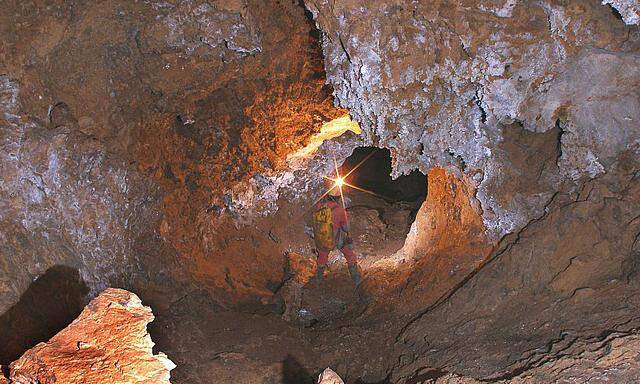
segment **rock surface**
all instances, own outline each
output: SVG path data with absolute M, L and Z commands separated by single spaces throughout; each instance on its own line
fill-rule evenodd
M 28 351 L 19 359 L 10 365 L 10 381 L 15 384 L 40 383 L 44 384 L 53 383 L 169 383 L 170 372 L 175 366 L 163 353 L 153 354 L 152 349 L 154 344 L 147 332 L 147 324 L 154 319 L 151 309 L 142 305 L 140 299 L 134 294 L 124 290 L 109 288 L 91 301 L 76 320 L 46 343 L 41 343 Z
M 268 235 L 270 228 L 253 236 L 257 251 L 244 244 L 244 231 L 238 229 L 235 215 L 245 205 L 233 188 L 240 181 L 246 182 L 237 188 L 245 196 L 267 196 L 256 204 L 272 208 L 279 189 L 265 176 L 285 167 L 288 155 L 303 146 L 322 124 L 346 113 L 333 105 L 330 87 L 326 86 L 319 36 L 301 6 L 293 2 L 267 3 L 260 1 L 150 1 L 136 2 L 112 0 L 99 5 L 80 1 L 70 1 L 47 6 L 35 0 L 8 4 L 0 16 L 0 228 L 0 249 L 7 262 L 0 264 L 0 313 L 15 304 L 30 282 L 56 264 L 76 267 L 93 295 L 111 285 L 126 287 L 146 296 L 181 296 L 186 277 L 219 293 L 219 300 L 251 300 L 271 293 L 268 287 L 283 278 L 281 256 L 285 246 L 276 244 Z M 228 254 L 245 253 L 242 263 Z
M 606 7 L 594 1 L 545 2 L 439 1 L 426 5 L 416 2 L 345 0 L 336 1 L 314 0 L 307 3 L 325 37 L 323 43 L 328 79 L 335 89 L 335 97 L 361 124 L 367 142 L 390 149 L 394 158 L 394 174 L 399 175 L 418 168 L 425 172 L 435 166 L 454 168 L 467 174 L 474 180 L 488 233 L 495 239 L 518 230 L 533 218 L 538 217 L 560 183 L 583 177 L 593 177 L 608 170 L 617 155 L 627 150 L 637 150 L 640 133 L 637 129 L 640 107 L 633 94 L 640 81 L 638 57 L 639 35 L 637 28 L 626 26 Z M 518 154 L 501 151 L 500 145 L 514 129 L 542 133 L 557 129 L 560 152 L 557 171 L 535 174 L 531 168 L 519 168 Z M 512 180 L 509 169 L 514 169 L 520 179 L 537 180 L 539 186 L 533 190 Z
M 640 23 L 640 3 L 636 0 L 603 0 L 602 3 L 605 4 L 609 4 L 619 12 L 626 24 L 636 24 L 636 25 Z
M 320 375 L 318 379 L 318 384 L 344 384 L 343 380 L 332 370 L 330 368 L 326 368 Z
M 637 24 L 637 1 L 363 0 L 256 1 L 71 1 L 47 3 L 28 1 L 8 2 L 0 16 L 0 325 L 24 334 L 0 333 L 15 354 L 50 336 L 32 331 L 41 322 L 53 330 L 81 303 L 111 285 L 131 289 L 158 308 L 158 343 L 180 364 L 175 383 L 228 382 L 313 382 L 318 371 L 332 365 L 349 382 L 407 381 L 440 372 L 462 380 L 516 380 L 523 374 L 553 366 L 571 372 L 572 359 L 592 359 L 587 354 L 611 336 L 631 341 L 640 325 L 638 317 L 640 130 L 640 33 Z M 369 201 L 352 209 L 366 281 L 356 293 L 339 261 L 330 273 L 329 286 L 308 284 L 315 263 L 302 218 L 320 191 L 321 176 L 364 144 L 390 149 L 394 177 L 417 170 L 429 175 L 429 192 L 402 250 L 397 254 L 414 208 Z M 60 266 L 72 269 L 46 287 L 61 287 L 65 316 L 52 318 L 50 305 L 35 306 L 31 289 Z M 285 321 L 301 307 L 313 308 L 321 323 L 303 330 Z M 606 359 L 592 365 L 575 363 L 578 378 Z M 620 369 L 619 381 L 634 380 L 636 371 Z
M 557 383 L 561 384 L 578 383 L 630 383 L 637 382 L 640 378 L 638 358 L 640 351 L 640 346 L 637 335 L 630 335 L 612 334 L 602 340 L 586 346 L 580 351 L 574 354 L 564 356 L 521 373 L 510 379 L 492 381 L 493 383 L 506 384 L 536 384 Z M 437 370 L 425 370 L 420 376 L 422 383 L 441 384 L 479 384 L 485 382 Z
M 398 336 L 398 342 L 411 352 L 404 355 L 396 370 L 397 377 L 411 377 L 417 366 L 437 367 L 463 375 L 484 379 L 493 379 L 541 365 L 580 348 L 580 344 L 600 340 L 610 333 L 632 333 L 640 324 L 638 295 L 637 264 L 640 227 L 640 185 L 638 162 L 632 153 L 615 166 L 615 170 L 585 184 L 579 193 L 558 193 L 544 216 L 532 222 L 516 236 L 505 238 L 487 262 L 441 304 L 419 313 Z

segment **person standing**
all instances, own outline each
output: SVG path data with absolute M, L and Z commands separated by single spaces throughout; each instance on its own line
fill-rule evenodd
M 326 269 L 330 252 L 335 249 L 339 249 L 345 258 L 347 262 L 350 275 L 355 285 L 359 286 L 362 281 L 361 275 L 357 263 L 357 257 L 353 250 L 353 243 L 350 236 L 349 223 L 346 210 L 341 201 L 341 186 L 337 185 L 334 181 L 331 181 L 330 190 L 314 207 L 312 227 L 314 240 L 317 251 L 317 262 L 316 279 L 322 280 Z

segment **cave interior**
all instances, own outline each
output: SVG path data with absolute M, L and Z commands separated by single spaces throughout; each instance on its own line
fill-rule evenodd
M 636 0 L 498 1 L 285 0 L 55 1 L 28 0 L 6 4 L 0 18 L 0 383 L 316 383 L 327 384 L 640 383 L 640 96 L 640 7 Z M 333 248 L 323 278 L 319 279 L 312 216 L 327 194 L 324 179 L 345 176 L 341 199 L 362 282 L 356 285 L 343 253 Z

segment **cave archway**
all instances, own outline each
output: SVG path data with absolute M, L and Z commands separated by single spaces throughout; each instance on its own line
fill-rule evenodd
M 345 176 L 347 186 L 343 189 L 348 202 L 348 211 L 355 250 L 361 255 L 361 265 L 366 268 L 377 261 L 393 254 L 402 247 L 413 222 L 427 195 L 427 176 L 416 169 L 408 175 L 403 175 L 395 179 L 391 178 L 392 162 L 390 149 L 367 146 L 355 148 L 350 156 L 345 159 L 340 168 L 340 173 Z
M 366 190 L 391 203 L 405 202 L 410 203 L 423 203 L 427 194 L 427 176 L 418 170 L 414 170 L 410 174 L 400 176 L 394 180 L 391 176 L 392 166 L 390 149 L 367 146 L 355 148 L 352 153 L 343 163 L 341 169 L 341 174 L 350 174 L 347 178 L 348 183 Z

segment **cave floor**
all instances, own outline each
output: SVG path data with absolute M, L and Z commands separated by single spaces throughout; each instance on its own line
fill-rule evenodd
M 381 378 L 385 376 L 383 365 L 397 331 L 396 327 L 404 322 L 394 313 L 377 313 L 373 316 L 366 315 L 367 299 L 355 291 L 346 273 L 339 273 L 334 277 L 327 278 L 323 283 L 312 282 L 303 287 L 304 306 L 315 314 L 316 320 L 311 324 L 300 321 L 285 321 L 281 315 L 264 306 L 246 307 L 242 311 L 225 309 L 215 304 L 205 292 L 193 292 L 173 305 L 165 312 L 160 312 L 149 328 L 157 350 L 165 352 L 178 366 L 172 373 L 172 383 L 236 382 L 249 383 L 312 383 L 317 374 L 329 365 L 344 372 L 345 378 L 349 379 L 349 372 L 360 372 L 373 362 L 381 362 L 371 367 L 373 376 Z
M 156 311 L 156 320 L 148 326 L 157 350 L 165 352 L 178 366 L 172 373 L 172 382 L 180 384 L 209 382 L 276 383 L 312 383 L 319 373 L 328 366 L 339 370 L 348 382 L 381 382 L 387 374 L 390 352 L 395 338 L 407 315 L 394 312 L 391 306 L 379 304 L 388 300 L 377 296 L 383 276 L 372 276 L 377 273 L 370 269 L 374 263 L 392 254 L 402 247 L 416 208 L 420 203 L 390 203 L 369 194 L 357 193 L 352 195 L 352 205 L 349 210 L 355 247 L 365 279 L 359 290 L 354 287 L 343 259 L 337 252 L 332 253 L 330 265 L 324 280 L 320 283 L 314 279 L 287 286 L 289 291 L 276 293 L 274 302 L 247 304 L 240 310 L 221 307 L 205 291 L 193 291 L 164 309 Z M 282 316 L 283 306 L 288 306 L 293 316 Z M 316 264 L 307 262 L 307 268 Z

